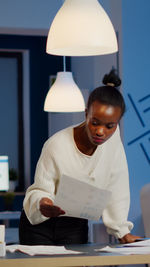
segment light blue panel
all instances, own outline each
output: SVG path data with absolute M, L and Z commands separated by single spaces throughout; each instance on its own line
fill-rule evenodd
M 141 235 L 144 233 L 141 215 L 140 198 L 140 190 L 145 184 L 150 182 L 150 87 L 149 83 L 150 71 L 150 36 L 149 32 L 150 18 L 149 14 L 150 6 L 150 1 L 146 0 L 143 2 L 140 0 L 133 1 L 129 0 L 122 0 L 123 30 L 123 86 L 124 94 L 127 106 L 127 110 L 124 119 L 124 143 L 128 161 L 129 167 L 130 178 L 131 198 L 130 219 L 134 222 L 135 226 L 133 232 Z
M 10 167 L 12 167 L 16 169 L 18 169 L 18 111 L 17 106 L 18 108 L 17 97 L 17 59 L 13 58 L 0 58 L 0 155 L 8 155 L 9 159 L 9 163 Z

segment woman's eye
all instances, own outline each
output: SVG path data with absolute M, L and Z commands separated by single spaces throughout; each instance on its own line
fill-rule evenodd
M 92 121 L 92 125 L 94 125 L 94 126 L 99 124 L 95 121 Z
M 115 128 L 115 124 L 108 124 L 107 127 L 109 129 L 113 128 L 114 126 Z

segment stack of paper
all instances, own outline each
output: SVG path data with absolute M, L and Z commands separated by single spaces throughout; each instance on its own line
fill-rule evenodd
M 83 252 L 74 251 L 72 250 L 68 250 L 63 246 L 44 246 L 38 245 L 34 246 L 20 245 L 9 245 L 7 246 L 6 247 L 6 251 L 13 253 L 13 252 L 18 251 L 22 252 L 31 256 L 38 255 L 47 255 L 64 254 L 79 254 Z
M 103 248 L 97 249 L 95 249 L 95 251 L 113 253 L 126 255 L 135 254 L 150 254 L 150 239 L 143 239 L 142 241 L 134 242 L 135 243 L 130 243 L 122 245 L 118 245 L 114 247 L 107 246 Z
M 6 249 L 5 236 L 5 225 L 0 225 L 0 257 L 4 257 L 6 253 Z

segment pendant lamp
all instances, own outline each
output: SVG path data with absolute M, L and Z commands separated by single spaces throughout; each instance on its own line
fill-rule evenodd
M 53 112 L 78 112 L 85 111 L 85 104 L 84 99 L 80 90 L 75 82 L 74 82 L 72 73 L 71 72 L 67 72 L 64 67 L 64 71 L 62 72 L 58 72 L 56 78 L 55 82 L 49 90 L 46 97 L 44 105 L 44 111 Z M 64 64 L 65 66 L 65 56 L 64 58 Z
M 66 0 L 56 15 L 51 25 L 48 35 L 46 49 L 46 53 L 56 55 L 77 56 L 86 56 L 99 55 L 110 54 L 118 51 L 118 48 L 116 34 L 112 24 L 108 16 L 102 7 L 97 0 Z

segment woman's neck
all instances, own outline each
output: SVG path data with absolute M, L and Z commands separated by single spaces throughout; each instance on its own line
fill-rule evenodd
M 92 144 L 89 139 L 87 134 L 86 129 L 85 122 L 83 122 L 83 123 L 74 128 L 74 138 L 76 145 L 80 151 L 84 154 L 92 156 L 95 151 L 97 147 L 97 146 Z

